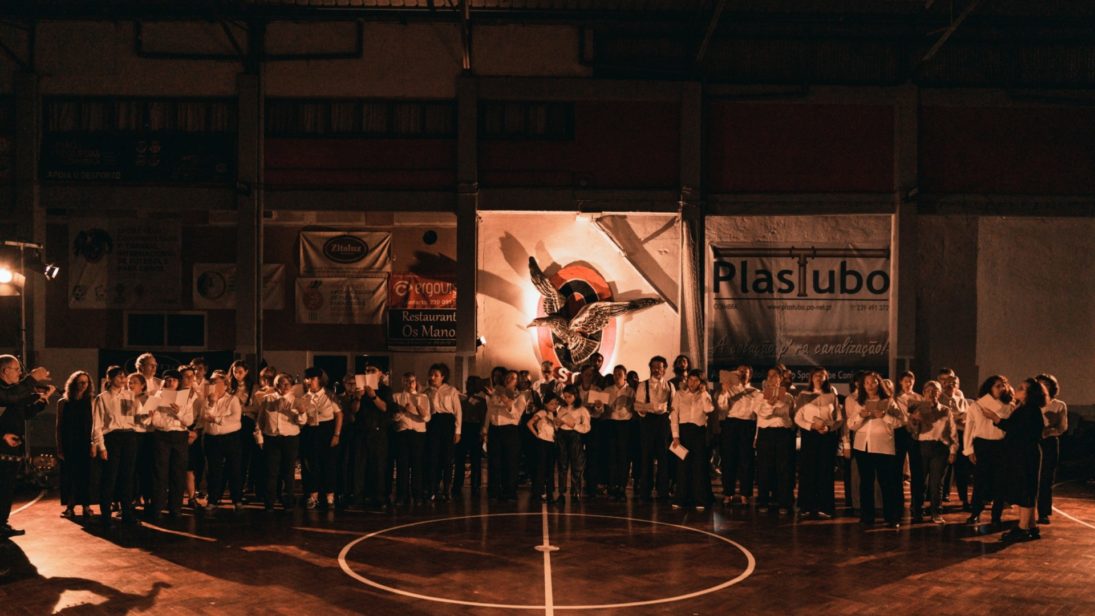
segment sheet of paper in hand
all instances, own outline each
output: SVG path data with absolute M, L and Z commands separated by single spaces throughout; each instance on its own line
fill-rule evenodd
M 676 444 L 671 443 L 669 450 L 680 459 L 684 460 L 688 454 L 689 450 L 682 445 Z

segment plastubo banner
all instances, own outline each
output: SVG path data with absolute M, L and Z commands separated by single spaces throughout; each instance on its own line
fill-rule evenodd
M 347 324 L 356 325 L 369 324 L 378 325 L 383 323 L 386 300 L 387 276 L 382 276 L 352 278 L 333 278 L 303 277 L 296 279 L 296 319 L 299 324 Z
M 391 268 L 391 234 L 386 232 L 306 231 L 301 231 L 300 236 L 300 275 L 311 277 L 347 277 L 370 276 L 380 272 L 388 272 Z
M 711 244 L 707 292 L 708 343 L 713 365 L 728 366 L 746 362 L 759 370 L 779 362 L 800 370 L 819 365 L 829 369 L 835 380 L 846 380 L 855 369 L 885 369 L 888 363 L 889 313 L 889 248 L 881 241 L 878 246 L 741 243 Z

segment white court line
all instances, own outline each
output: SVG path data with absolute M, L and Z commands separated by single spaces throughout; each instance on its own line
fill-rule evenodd
M 1095 530 L 1095 525 L 1086 522 L 1075 517 L 1055 506 L 1052 509 L 1072 521 L 1091 529 Z M 1056 488 L 1059 486 L 1077 481 L 1078 480 L 1066 480 L 1055 484 L 1051 487 Z
M 717 585 L 684 594 L 648 600 L 596 605 L 553 605 L 554 610 L 602 610 L 628 608 L 662 604 L 690 599 L 722 590 L 739 583 L 752 575 L 756 567 L 756 559 L 750 551 L 737 542 L 712 532 L 679 524 L 622 516 L 558 512 L 553 515 L 618 520 L 675 528 L 705 535 L 734 547 L 746 557 L 747 565 L 742 573 Z M 357 544 L 380 535 L 394 531 L 429 524 L 452 521 L 496 517 L 517 517 L 539 515 L 530 513 L 504 513 L 482 514 L 431 519 L 407 523 L 368 533 L 346 544 L 339 553 L 338 562 L 344 573 L 363 584 L 401 596 L 448 604 L 514 610 L 535 610 L 546 609 L 548 605 L 508 604 L 470 601 L 433 596 L 400 589 L 377 582 L 354 571 L 346 560 L 349 553 Z
M 547 505 L 545 502 L 542 507 L 543 542 L 541 548 L 543 553 L 544 571 L 545 616 L 554 616 L 553 594 L 551 566 L 551 552 L 554 547 L 550 545 L 549 536 L 549 522 Z
M 11 512 L 8 516 L 12 516 L 21 512 L 28 509 L 42 499 L 46 493 L 46 489 L 42 489 L 35 498 Z
M 217 542 L 217 539 L 180 531 L 168 529 L 145 522 L 141 522 L 142 526 L 160 532 L 203 541 L 208 542 Z

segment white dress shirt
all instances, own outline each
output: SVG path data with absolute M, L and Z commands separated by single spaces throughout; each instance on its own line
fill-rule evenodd
M 395 413 L 396 424 L 395 429 L 399 432 L 409 430 L 422 433 L 426 432 L 431 411 L 428 397 L 423 393 L 401 391 L 393 394 L 392 399 L 398 407 Z
M 983 414 L 982 409 L 994 410 L 999 417 L 1004 418 L 1009 417 L 1015 407 L 1011 404 L 1004 404 L 988 395 L 986 395 L 968 405 L 966 416 L 966 428 L 964 434 L 963 452 L 967 457 L 975 453 L 973 443 L 975 438 L 998 441 L 1004 439 L 1005 433 Z
M 716 412 L 720 422 L 730 418 L 749 421 L 756 419 L 756 411 L 763 400 L 763 394 L 757 389 L 749 385 L 742 387 L 733 387 L 724 392 L 720 388 L 715 400 Z
M 923 442 L 934 441 L 940 442 L 947 446 L 951 454 L 956 454 L 958 450 L 957 430 L 951 409 L 940 404 L 934 404 L 925 400 L 921 400 L 913 405 L 912 409 L 916 411 L 915 419 L 911 419 L 909 426 L 915 440 Z
M 965 430 L 968 408 L 971 401 L 965 398 L 964 394 L 959 390 L 955 390 L 951 396 L 940 395 L 939 402 L 950 409 L 957 430 L 961 431 Z
M 430 406 L 430 411 L 431 415 L 443 414 L 450 414 L 455 416 L 455 435 L 460 435 L 462 426 L 462 406 L 460 396 L 460 392 L 454 387 L 445 382 L 439 387 L 429 387 L 426 391 Z
M 531 397 L 530 391 L 523 391 L 513 392 L 514 397 L 510 397 L 509 391 L 499 387 L 488 399 L 488 410 L 487 423 L 491 426 L 503 426 L 518 425 Z
M 710 395 L 705 389 L 695 392 L 687 389 L 677 392 L 673 397 L 670 415 L 670 425 L 672 438 L 676 439 L 680 437 L 680 425 L 684 423 L 702 427 L 706 426 L 707 417 L 714 409 L 714 405 Z
M 557 420 L 558 430 L 565 431 L 572 431 L 580 434 L 584 434 L 589 432 L 591 428 L 591 419 L 588 409 L 584 406 L 572 407 L 564 406 L 559 408 L 557 415 Z M 573 425 L 568 425 L 568 422 L 573 423 Z
M 792 417 L 793 398 L 790 393 L 783 393 L 773 405 L 767 398 L 762 395 L 756 411 L 758 429 L 777 428 L 794 428 L 794 423 Z
M 242 408 L 239 399 L 235 396 L 226 393 L 214 401 L 205 412 L 205 434 L 214 436 L 230 434 L 238 432 L 242 426 L 241 422 Z
M 154 376 L 146 378 L 146 392 L 150 397 L 156 394 L 163 388 L 163 379 Z
M 321 423 L 334 420 L 336 415 L 342 412 L 341 407 L 336 400 L 332 399 L 326 389 L 322 388 L 314 392 L 309 391 L 304 394 L 301 399 L 301 403 L 306 410 L 308 416 L 307 421 L 307 425 L 312 426 L 317 426 Z
M 532 420 L 533 424 L 532 432 L 538 440 L 554 443 L 556 430 L 555 423 L 555 414 L 545 409 L 541 409 L 534 413 Z
M 153 397 L 163 401 L 155 404 L 151 422 L 156 431 L 188 431 L 195 421 L 195 410 L 199 409 L 200 397 L 193 390 L 185 390 L 185 397 L 176 398 L 175 404 L 178 408 L 177 412 L 172 408 L 170 403 L 162 400 L 166 394 L 166 390 L 162 390 Z
M 634 408 L 635 412 L 641 417 L 648 415 L 665 415 L 669 412 L 672 398 L 675 392 L 673 386 L 664 379 L 649 379 L 639 384 L 636 393 Z
M 1046 426 L 1043 432 L 1043 438 L 1048 438 L 1062 435 L 1068 431 L 1068 411 L 1067 404 L 1058 399 L 1052 399 L 1043 410 L 1043 417 Z
M 607 419 L 615 421 L 629 421 L 634 415 L 635 390 L 625 382 L 621 387 L 613 383 L 604 389 L 610 396 L 610 410 L 607 415 Z
M 843 419 L 838 401 L 835 392 L 820 394 L 813 392 L 800 392 L 796 399 L 795 423 L 804 431 L 812 431 L 814 423 L 819 421 L 829 428 L 829 433 L 838 430 Z
M 117 430 L 136 430 L 137 418 L 135 414 L 137 409 L 132 396 L 127 390 L 121 390 L 117 392 L 106 390 L 97 395 L 93 401 L 92 414 L 91 444 L 105 450 L 104 435 Z
M 260 410 L 256 424 L 256 431 L 267 436 L 299 436 L 301 427 L 307 420 L 307 410 L 298 403 L 291 393 L 284 395 L 274 392 L 264 396 L 260 406 Z
M 863 417 L 860 413 L 861 407 L 857 400 L 855 406 L 855 414 L 851 415 L 852 405 L 848 405 L 849 412 L 848 428 L 855 431 L 853 446 L 855 450 L 879 454 L 896 455 L 894 432 L 905 425 L 900 410 L 892 399 L 866 402 L 869 409 L 872 402 L 885 407 L 884 415 L 878 418 L 870 417 Z

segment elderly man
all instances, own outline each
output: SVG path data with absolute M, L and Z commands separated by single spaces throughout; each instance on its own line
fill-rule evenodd
M 21 455 L 26 421 L 45 409 L 48 399 L 56 391 L 52 385 L 48 385 L 49 373 L 45 368 L 36 368 L 24 377 L 19 360 L 11 355 L 0 355 L 0 540 L 25 534 L 23 530 L 13 529 L 8 523 L 13 501 L 16 476 Z

